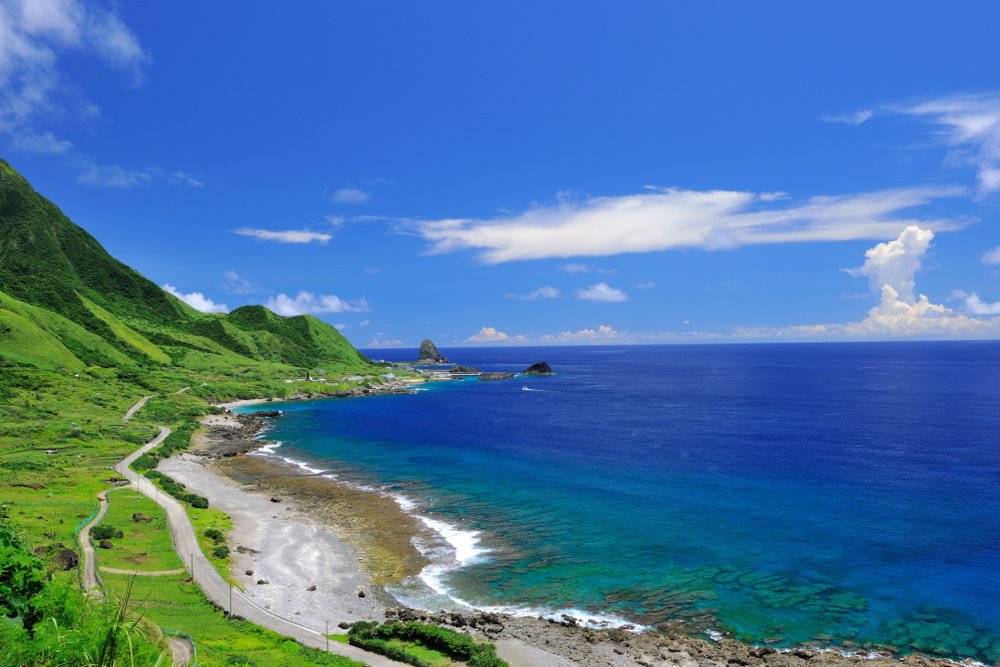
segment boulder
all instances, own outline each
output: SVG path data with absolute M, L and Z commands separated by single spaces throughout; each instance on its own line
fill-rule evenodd
M 424 339 L 420 345 L 418 357 L 418 362 L 428 363 L 443 364 L 449 363 L 448 359 L 441 354 L 437 349 L 434 343 L 428 339 Z
M 553 375 L 554 372 L 549 364 L 543 360 L 532 364 L 526 369 L 522 373 L 526 375 Z
M 54 556 L 52 561 L 55 566 L 63 571 L 75 569 L 79 564 L 79 556 L 75 551 L 63 548 L 57 551 Z
M 104 539 L 98 543 L 99 548 L 104 549 L 109 549 L 113 548 L 113 544 L 110 540 Z

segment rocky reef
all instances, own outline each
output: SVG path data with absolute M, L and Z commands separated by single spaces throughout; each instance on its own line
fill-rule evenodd
M 514 374 L 506 372 L 484 372 L 479 375 L 479 381 L 493 381 L 510 379 L 514 377 Z
M 418 363 L 446 364 L 450 361 L 440 353 L 433 342 L 429 339 L 424 339 L 420 345 L 418 357 Z

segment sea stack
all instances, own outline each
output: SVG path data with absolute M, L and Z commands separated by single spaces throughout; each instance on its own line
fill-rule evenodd
M 445 364 L 450 363 L 448 359 L 441 354 L 437 349 L 434 343 L 428 339 L 424 339 L 420 345 L 418 359 L 418 363 L 424 363 Z
M 544 361 L 540 361 L 532 364 L 526 369 L 522 373 L 526 375 L 553 375 L 554 372 L 548 363 Z

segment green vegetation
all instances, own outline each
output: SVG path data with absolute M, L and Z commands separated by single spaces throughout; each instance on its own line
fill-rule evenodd
M 454 660 L 463 662 L 469 667 L 507 667 L 507 663 L 497 657 L 494 644 L 476 642 L 468 636 L 446 628 L 415 622 L 394 622 L 381 624 L 363 621 L 353 624 L 349 631 L 348 638 L 351 644 L 418 667 L 440 667 L 450 663 L 442 661 Z
M 10 620 L 0 622 L 0 667 L 38 665 L 151 665 L 164 663 L 164 649 L 156 633 L 129 610 L 130 589 L 126 581 L 119 603 L 98 603 L 87 600 L 81 591 L 70 582 L 52 578 L 41 560 L 32 554 L 11 525 L 4 509 L 0 507 L 0 612 Z
M 230 619 L 207 601 L 196 584 L 189 581 L 186 575 L 168 575 L 159 577 L 137 577 L 132 584 L 132 603 L 145 617 L 162 628 L 179 629 L 191 635 L 197 647 L 199 664 L 205 667 L 228 665 L 271 665 L 285 667 L 303 667 L 315 665 L 331 665 L 339 667 L 360 667 L 360 663 L 322 651 L 306 648 L 291 640 L 245 621 Z M 132 579 L 125 575 L 106 574 L 103 581 L 113 597 L 125 594 Z
M 98 492 L 110 490 L 108 515 L 91 533 L 95 539 L 112 539 L 115 548 L 99 551 L 100 567 L 125 570 L 168 571 L 181 567 L 161 510 L 145 497 L 120 484 L 112 466 L 167 426 L 172 431 L 162 444 L 134 464 L 165 491 L 184 501 L 202 548 L 220 574 L 229 579 L 229 518 L 155 469 L 161 460 L 187 448 L 202 416 L 215 411 L 212 401 L 329 393 L 380 383 L 380 371 L 332 327 L 310 316 L 284 318 L 256 305 L 225 314 L 200 314 L 107 253 L 92 236 L 68 220 L 56 206 L 39 195 L 8 163 L 0 161 L 0 503 L 5 507 L 0 524 L 0 611 L 9 618 L 0 620 L 0 665 L 155 665 L 169 662 L 161 628 L 193 635 L 201 665 L 353 665 L 349 660 L 310 649 L 248 623 L 225 618 L 184 574 L 133 577 L 103 572 L 109 601 L 97 601 L 81 593 L 75 559 L 77 530 L 96 513 Z M 149 394 L 155 396 L 128 423 L 122 420 L 128 407 Z M 321 367 L 328 382 L 311 381 Z
M 91 531 L 91 535 L 98 540 L 97 531 L 107 526 L 112 527 L 112 537 L 103 539 L 113 539 L 114 549 L 102 551 L 99 556 L 99 566 L 126 570 L 155 571 L 173 570 L 183 566 L 173 546 L 170 533 L 162 509 L 143 495 L 126 487 L 108 494 L 108 511 L 103 521 Z M 123 538 L 113 538 L 120 529 L 123 534 Z

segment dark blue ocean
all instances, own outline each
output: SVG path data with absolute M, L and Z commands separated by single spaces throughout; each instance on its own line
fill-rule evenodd
M 428 526 L 418 545 L 436 561 L 422 576 L 392 591 L 405 602 L 431 609 L 466 604 L 538 614 L 569 612 L 596 622 L 623 622 L 784 645 L 806 643 L 853 647 L 884 645 L 994 663 L 1000 655 L 1000 342 L 905 343 L 443 349 L 453 361 L 487 370 L 520 371 L 533 361 L 547 360 L 558 374 L 493 382 L 436 383 L 415 395 L 288 403 L 269 437 L 285 443 L 275 453 L 394 494 Z M 377 351 L 370 357 L 412 361 L 416 350 Z

